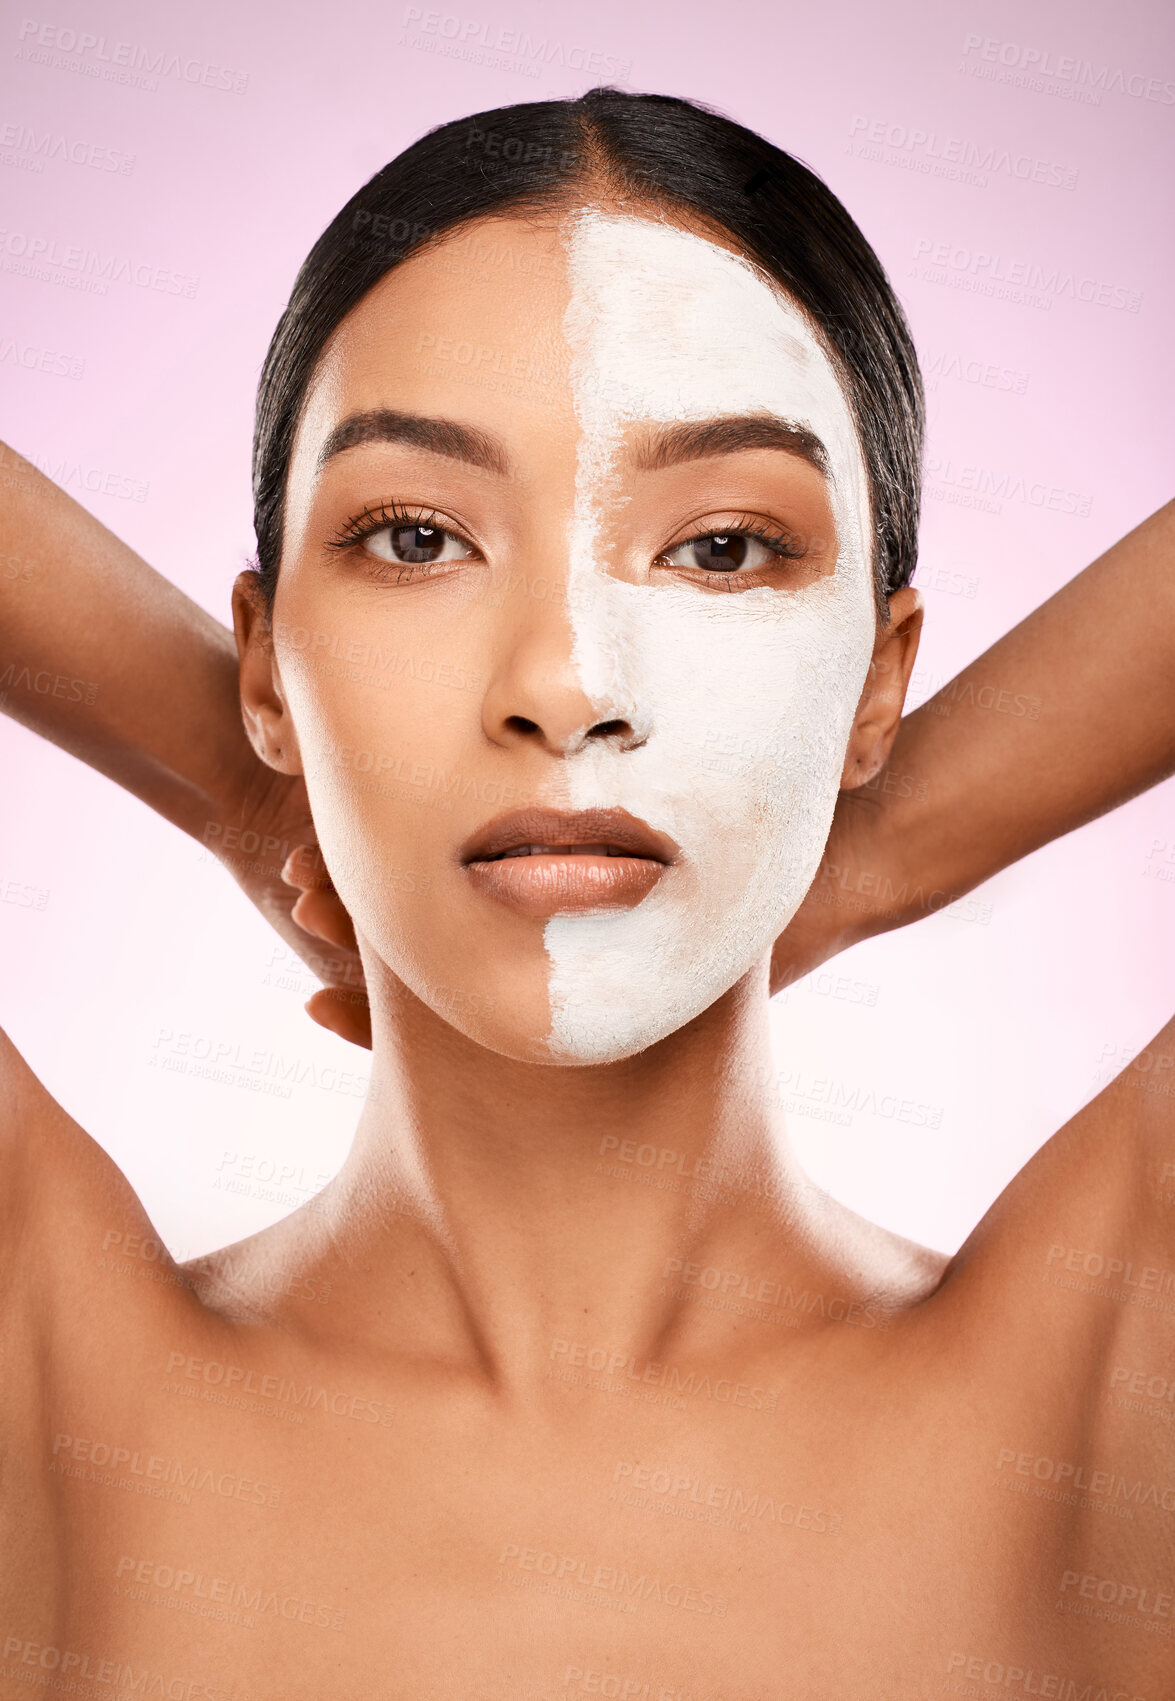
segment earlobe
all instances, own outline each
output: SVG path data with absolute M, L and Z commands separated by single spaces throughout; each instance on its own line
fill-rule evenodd
M 283 693 L 272 640 L 272 633 L 258 574 L 251 569 L 239 574 L 233 588 L 233 620 L 239 660 L 240 701 L 245 729 L 256 754 L 268 766 L 284 774 L 301 775 L 302 767 L 296 734 Z
M 918 649 L 923 617 L 923 604 L 919 592 L 907 586 L 889 597 L 889 620 L 879 631 L 846 753 L 840 788 L 850 791 L 866 784 L 884 767 L 897 732 Z

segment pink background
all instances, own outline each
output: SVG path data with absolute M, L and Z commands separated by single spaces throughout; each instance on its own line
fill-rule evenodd
M 501 104 L 580 91 L 598 81 L 704 99 L 798 155 L 823 175 L 865 229 L 906 304 L 927 376 L 931 422 L 920 575 L 929 613 L 914 702 L 922 699 L 1171 494 L 1171 291 L 1175 16 L 1158 0 L 956 6 L 929 0 L 780 7 L 776 0 L 725 0 L 721 7 L 457 0 L 449 11 L 344 0 L 335 5 L 56 3 L 0 27 L 6 87 L 0 136 L 3 433 L 195 600 L 227 620 L 230 582 L 250 551 L 249 450 L 254 385 L 269 337 L 306 249 L 359 183 L 432 124 Z M 286 1213 L 338 1167 L 356 1116 L 366 1057 L 311 1026 L 300 1007 L 313 984 L 200 848 L 74 760 L 7 721 L 0 725 L 7 808 L 0 844 L 0 1019 L 55 1095 L 121 1164 L 179 1257 L 234 1239 Z M 1169 784 L 1001 875 L 953 913 L 849 953 L 775 1003 L 776 1042 L 797 1150 L 816 1178 L 870 1217 L 951 1250 L 1024 1161 L 1171 1013 L 1175 930 L 1175 821 Z M 186 296 L 114 280 L 101 295 L 70 287 L 69 249 L 195 279 Z M 228 1084 L 191 1075 L 192 1056 L 220 1051 Z M 283 1096 L 257 1089 L 293 1059 L 303 1079 Z M 21 269 L 35 241 L 58 260 L 40 277 Z M 1033 270 L 1031 298 L 997 292 Z

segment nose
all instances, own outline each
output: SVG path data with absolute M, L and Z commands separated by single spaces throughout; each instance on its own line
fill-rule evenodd
M 647 740 L 650 728 L 630 684 L 631 669 L 623 665 L 619 635 L 593 631 L 587 655 L 587 634 L 581 634 L 578 643 L 565 607 L 557 603 L 543 610 L 529 610 L 523 622 L 499 648 L 499 656 L 483 700 L 483 728 L 491 741 L 505 747 L 530 743 L 555 756 L 568 757 L 589 746 L 610 746 L 619 752 L 636 749 Z

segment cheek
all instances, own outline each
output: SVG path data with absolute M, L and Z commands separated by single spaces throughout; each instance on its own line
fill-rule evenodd
M 332 612 L 318 622 L 289 627 L 280 654 L 281 677 L 307 771 L 308 787 L 336 784 L 403 771 L 405 764 L 452 765 L 468 736 L 476 674 L 466 663 L 465 646 L 418 620 L 393 620 L 383 604 L 373 608 Z
M 444 786 L 456 764 L 445 731 L 443 698 L 457 695 L 411 673 L 392 650 L 366 642 L 362 650 L 325 645 L 282 661 L 282 678 L 297 734 L 311 810 L 325 858 L 341 894 L 363 926 L 389 907 L 389 895 L 424 890 L 435 859 L 428 850 L 450 820 L 453 806 Z
M 612 581 L 615 618 L 598 624 L 594 644 L 581 629 L 581 646 L 589 663 L 594 649 L 606 652 L 625 675 L 651 726 L 648 742 L 618 762 L 614 780 L 642 796 L 622 801 L 674 836 L 691 862 L 708 865 L 720 854 L 730 871 L 745 873 L 778 843 L 789 856 L 797 849 L 797 838 L 824 837 L 839 782 L 844 753 L 872 648 L 872 612 L 867 589 L 829 579 L 787 598 L 772 589 L 710 594 L 682 586 L 637 587 Z M 598 788 L 605 780 L 602 752 L 592 778 Z
M 815 874 L 830 824 L 847 739 L 872 650 L 871 593 L 844 581 L 815 587 L 787 606 L 769 589 L 701 601 L 697 592 L 675 587 L 636 587 L 613 582 L 604 599 L 624 612 L 609 622 L 579 623 L 577 638 L 587 662 L 607 655 L 647 712 L 650 734 L 642 746 L 618 758 L 603 748 L 588 752 L 574 782 L 577 806 L 619 803 L 674 837 L 683 850 L 682 864 L 633 912 L 586 921 L 552 920 L 544 936 L 552 965 L 550 1050 L 554 1056 L 584 1062 L 604 1062 L 630 1055 L 689 1022 L 745 974 L 789 922 Z

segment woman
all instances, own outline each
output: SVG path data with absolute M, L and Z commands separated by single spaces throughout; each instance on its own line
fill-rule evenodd
M 772 1089 L 766 1009 L 773 942 L 779 980 L 895 920 L 893 890 L 956 891 L 1171 771 L 1173 740 L 1164 704 L 1171 514 L 1157 516 L 975 666 L 1046 705 L 1037 722 L 984 728 L 984 714 L 911 718 L 897 749 L 934 781 L 932 807 L 842 803 L 881 774 L 895 741 L 921 620 L 912 571 L 922 410 L 910 338 L 877 261 L 841 207 L 803 167 L 745 130 L 685 102 L 604 91 L 446 125 L 393 162 L 340 213 L 304 266 L 262 375 L 255 457 L 259 562 L 233 592 L 240 683 L 218 628 L 19 465 L 13 552 L 53 549 L 55 606 L 10 592 L 11 652 L 102 684 L 88 716 L 12 680 L 6 705 L 214 844 L 242 825 L 273 841 L 308 839 L 304 795 L 329 876 L 288 870 L 306 889 L 291 920 L 264 869 L 239 872 L 281 927 L 310 926 L 334 948 L 319 1017 L 373 1046 L 372 1087 L 343 1171 L 309 1206 L 240 1246 L 175 1268 L 123 1177 L 9 1050 L 6 1054 L 8 1449 L 20 1497 L 5 1606 L 4 1682 L 105 1694 L 323 1696 L 905 1697 L 932 1693 L 1157 1696 L 1170 1690 L 1175 1469 L 1167 1427 L 1112 1400 L 1170 1369 L 1175 1256 L 1158 1178 L 1175 1153 L 1168 1101 L 1131 1070 L 1038 1153 L 951 1261 L 866 1223 L 811 1186 L 791 1157 Z M 370 1001 L 369 1037 L 349 969 L 350 917 Z

